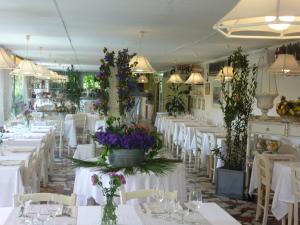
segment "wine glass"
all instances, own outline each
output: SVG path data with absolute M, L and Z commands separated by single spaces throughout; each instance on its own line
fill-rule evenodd
M 42 224 L 40 225 L 44 225 L 46 221 L 48 221 L 50 218 L 49 212 L 48 212 L 47 208 L 43 207 L 39 207 L 39 210 L 36 215 L 37 220 Z
M 175 201 L 174 204 L 173 213 L 174 211 L 174 216 L 177 215 L 178 215 L 180 219 L 178 220 L 177 218 L 177 223 L 180 224 L 184 224 L 184 218 L 189 215 L 189 210 L 184 210 L 181 205 L 179 201 Z

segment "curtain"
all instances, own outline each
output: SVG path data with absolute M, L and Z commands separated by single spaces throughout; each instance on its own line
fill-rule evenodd
M 0 124 L 3 124 L 5 120 L 8 120 L 10 116 L 12 107 L 12 97 L 13 85 L 12 76 L 9 75 L 10 70 L 0 70 Z

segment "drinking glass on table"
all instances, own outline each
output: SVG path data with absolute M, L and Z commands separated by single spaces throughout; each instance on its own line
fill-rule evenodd
M 184 218 L 189 215 L 189 209 L 185 210 L 184 210 L 179 201 L 175 201 L 173 210 L 174 214 L 175 219 L 176 219 L 178 224 L 184 224 Z M 180 219 L 178 221 L 175 216 L 178 215 Z
M 189 202 L 192 203 L 196 204 L 196 209 L 199 210 L 201 206 L 202 202 L 202 192 L 200 191 L 191 191 L 189 194 Z
M 50 218 L 49 211 L 48 213 L 47 207 L 43 207 L 43 205 L 40 205 L 39 209 L 36 215 L 37 220 L 42 224 L 40 225 L 44 225 L 46 221 L 48 221 Z
M 53 197 L 48 201 L 47 202 L 47 207 L 50 218 L 52 218 L 53 224 L 54 225 L 56 220 L 56 217 L 62 213 L 63 206 L 57 202 L 55 198 Z

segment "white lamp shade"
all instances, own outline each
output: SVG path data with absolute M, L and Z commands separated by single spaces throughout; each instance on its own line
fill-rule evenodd
M 201 74 L 201 73 L 196 72 L 192 72 L 188 79 L 188 80 L 185 81 L 185 84 L 203 84 L 205 81 L 202 75 Z
M 0 69 L 12 69 L 16 67 L 15 63 L 13 61 L 5 50 L 6 49 L 0 48 Z
M 226 66 L 222 68 L 219 72 L 215 79 L 215 80 L 222 81 L 224 80 L 227 81 L 232 79 L 234 75 L 233 72 L 233 67 L 229 66 Z
M 37 67 L 32 61 L 26 60 L 22 60 L 19 64 L 16 69 L 15 69 L 9 74 L 13 75 L 30 76 L 38 77 L 39 76 L 38 72 L 38 68 Z
M 231 11 L 215 24 L 214 28 L 226 36 L 232 38 L 250 38 L 273 39 L 300 39 L 300 9 L 298 0 L 240 0 Z
M 37 74 L 39 78 L 44 79 L 48 79 L 52 78 L 50 76 L 50 71 L 45 67 L 41 65 L 36 65 L 37 69 Z
M 139 83 L 148 83 L 149 81 L 146 75 L 140 75 L 137 81 Z
M 279 54 L 278 57 L 268 70 L 268 73 L 271 75 L 300 75 L 300 67 L 294 56 L 289 54 Z
M 180 75 L 178 74 L 172 74 L 168 80 L 167 83 L 178 84 L 183 83 L 183 81 Z
M 156 72 L 154 68 L 151 65 L 148 60 L 145 56 L 137 55 L 133 57 L 130 62 L 130 65 L 134 65 L 134 63 L 138 63 L 136 65 L 132 67 L 132 72 L 135 73 L 151 74 Z

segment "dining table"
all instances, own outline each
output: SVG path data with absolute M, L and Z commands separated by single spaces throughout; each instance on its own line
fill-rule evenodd
M 53 134 L 53 127 L 51 126 L 33 124 L 30 128 L 19 124 L 15 126 L 6 127 L 7 132 L 2 134 L 2 138 L 3 142 L 0 146 L 0 207 L 9 206 L 13 206 L 13 196 L 16 194 L 23 194 L 28 187 L 34 192 L 39 191 L 40 184 L 39 182 L 42 178 L 46 186 L 48 179 L 48 170 L 51 170 L 51 166 L 54 155 L 55 145 L 55 138 Z
M 126 176 L 126 183 L 124 186 L 124 191 L 132 191 L 140 189 L 153 189 L 157 188 L 158 183 L 163 187 L 165 191 L 177 191 L 178 200 L 182 202 L 186 201 L 187 197 L 186 186 L 186 181 L 184 164 L 178 162 L 174 170 L 168 172 L 164 175 L 159 176 L 152 173 L 147 174 L 145 173 L 138 173 L 131 175 Z M 73 191 L 77 196 L 77 204 L 81 206 L 83 205 L 87 205 L 89 198 L 93 198 L 97 204 L 102 204 L 105 202 L 105 198 L 100 187 L 92 185 L 91 179 L 92 175 L 96 174 L 101 176 L 102 181 L 104 186 L 108 186 L 110 179 L 108 175 L 102 174 L 94 168 L 86 168 L 80 167 L 76 169 L 75 175 L 75 179 Z M 129 202 L 133 204 L 138 203 L 135 201 Z
M 272 202 L 271 211 L 272 213 L 278 221 L 288 214 L 288 210 L 289 204 L 293 204 L 295 202 L 295 198 L 292 192 L 292 180 L 291 176 L 292 172 L 291 166 L 294 165 L 300 167 L 300 161 L 274 161 L 273 165 L 272 176 L 271 190 L 275 193 Z M 253 163 L 253 167 L 250 179 L 249 190 L 249 194 L 253 194 L 253 193 L 258 187 L 258 181 L 256 164 L 256 160 L 254 157 Z M 300 202 L 300 199 L 296 200 Z
M 240 225 L 240 223 L 231 216 L 228 213 L 215 203 L 202 203 L 199 208 L 197 212 L 186 215 L 186 220 L 182 223 L 176 220 L 168 220 L 164 218 L 152 215 L 150 212 L 140 205 L 118 205 L 116 213 L 117 217 L 118 224 L 127 225 L 158 225 L 165 224 L 163 225 L 191 224 L 187 219 L 193 218 L 197 218 L 199 222 L 193 224 L 210 225 Z M 72 208 L 72 214 L 67 216 L 68 215 L 61 216 L 56 218 L 56 224 L 63 225 L 75 224 L 78 225 L 97 225 L 101 223 L 101 219 L 103 211 L 102 206 L 80 206 Z M 22 218 L 18 216 L 19 208 L 10 208 L 0 207 L 0 225 L 21 225 Z M 53 221 L 47 221 L 43 224 L 48 225 L 53 224 Z

